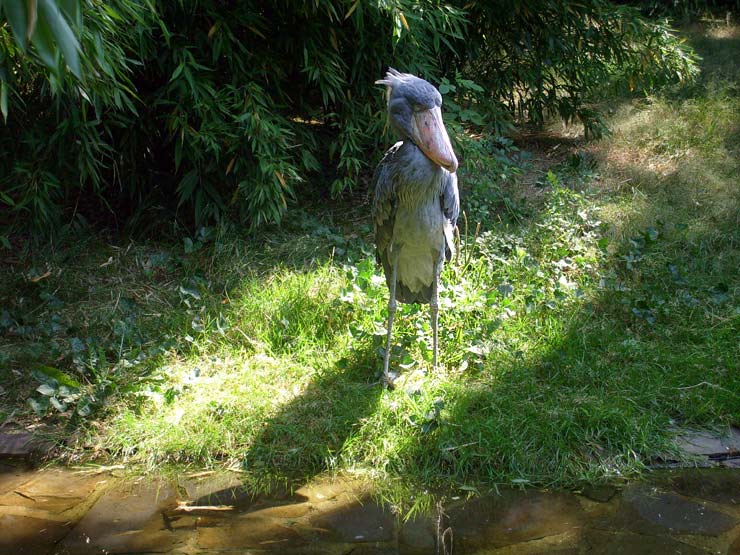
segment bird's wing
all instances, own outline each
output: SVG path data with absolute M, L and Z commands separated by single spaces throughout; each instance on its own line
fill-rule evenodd
M 456 173 L 451 173 L 445 172 L 445 175 L 440 197 L 441 207 L 444 214 L 450 225 L 445 227 L 445 235 L 447 247 L 445 255 L 448 262 L 454 255 L 454 241 L 453 234 L 460 211 L 460 201 Z
M 460 211 L 460 201 L 456 173 L 446 173 L 445 180 L 442 187 L 441 198 L 441 207 L 445 217 L 449 220 L 452 227 L 456 226 L 457 221 Z
M 389 261 L 383 255 L 391 243 L 397 205 L 396 182 L 394 169 L 399 155 L 399 151 L 404 142 L 400 141 L 388 150 L 376 169 L 373 177 L 374 193 L 372 208 L 372 216 L 374 228 L 378 262 L 382 262 L 385 267 Z

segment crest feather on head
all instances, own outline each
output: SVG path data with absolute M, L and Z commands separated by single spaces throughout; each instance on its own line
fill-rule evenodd
M 394 87 L 397 87 L 403 84 L 408 84 L 414 81 L 421 81 L 418 77 L 408 73 L 403 73 L 393 68 L 389 67 L 384 78 L 375 81 L 375 84 L 380 85 L 384 85 L 387 87 L 386 92 L 386 96 L 389 102 L 390 100 L 391 92 Z
M 386 86 L 386 94 L 389 104 L 392 97 L 399 99 L 403 98 L 417 105 L 423 106 L 429 109 L 441 106 L 442 100 L 441 95 L 435 87 L 425 80 L 412 74 L 400 72 L 393 68 L 388 68 L 385 77 L 374 82 L 377 84 Z
M 385 85 L 389 87 L 392 87 L 404 82 L 411 80 L 414 76 L 410 74 L 406 73 L 402 73 L 393 68 L 389 68 L 385 77 L 382 79 L 375 81 L 375 84 L 381 85 Z

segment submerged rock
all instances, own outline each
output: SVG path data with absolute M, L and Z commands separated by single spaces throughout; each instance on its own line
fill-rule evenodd
M 639 484 L 627 488 L 623 493 L 624 503 L 631 508 L 646 522 L 654 526 L 647 530 L 658 531 L 653 527 L 660 527 L 672 532 L 713 536 L 718 536 L 728 531 L 737 524 L 737 520 L 729 515 L 710 508 L 703 502 L 697 502 L 689 500 L 673 492 L 666 492 L 644 484 Z M 635 530 L 645 529 L 638 521 Z
M 393 540 L 395 533 L 395 518 L 389 510 L 368 499 L 360 501 L 355 500 L 347 503 L 339 503 L 334 507 L 323 511 L 311 519 L 311 525 L 318 529 L 325 530 L 335 539 L 342 542 L 387 542 Z
M 95 553 L 168 552 L 178 543 L 178 534 L 166 524 L 165 511 L 176 504 L 176 491 L 166 483 L 155 483 L 123 484 L 109 490 L 87 513 L 63 542 L 64 553 L 71 555 Z
M 623 532 L 610 532 L 599 530 L 588 530 L 584 539 L 587 546 L 587 554 L 592 555 L 656 555 L 660 554 L 681 555 L 708 555 L 706 551 L 681 542 L 667 536 L 653 536 Z
M 448 512 L 455 537 L 455 543 L 461 545 L 465 552 L 475 548 L 501 547 L 518 543 L 561 534 L 582 525 L 582 514 L 576 496 L 563 493 L 550 493 L 535 491 L 506 491 L 501 495 L 476 499 L 457 507 L 451 508 Z
M 602 503 L 607 503 L 615 496 L 618 491 L 615 487 L 603 485 L 587 485 L 581 489 L 581 494 L 590 500 Z
M 718 503 L 733 505 L 740 505 L 740 472 L 730 472 L 719 469 L 682 469 L 681 471 L 668 473 L 665 480 L 666 488 L 687 497 L 704 499 Z

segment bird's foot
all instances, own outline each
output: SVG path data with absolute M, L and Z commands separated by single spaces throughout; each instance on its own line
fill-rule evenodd
M 398 377 L 400 373 L 393 371 L 384 371 L 381 377 L 381 383 L 385 389 L 394 389 L 395 385 L 395 381 Z

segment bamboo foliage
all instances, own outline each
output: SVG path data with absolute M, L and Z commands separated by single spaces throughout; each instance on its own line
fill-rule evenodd
M 646 21 L 635 11 L 600 0 L 576 2 L 472 2 L 460 0 L 341 0 L 220 2 L 213 0 L 0 0 L 0 107 L 5 123 L 0 129 L 0 150 L 14 153 L 0 160 L 0 227 L 52 230 L 86 220 L 116 225 L 129 221 L 140 232 L 174 217 L 198 225 L 234 216 L 252 228 L 281 220 L 289 203 L 301 195 L 330 193 L 336 196 L 358 186 L 383 152 L 384 95 L 374 82 L 390 65 L 445 85 L 450 114 L 463 124 L 502 130 L 502 120 L 541 122 L 549 114 L 583 121 L 598 133 L 587 103 L 595 85 L 616 77 L 634 84 L 692 74 L 692 59 L 666 27 Z

